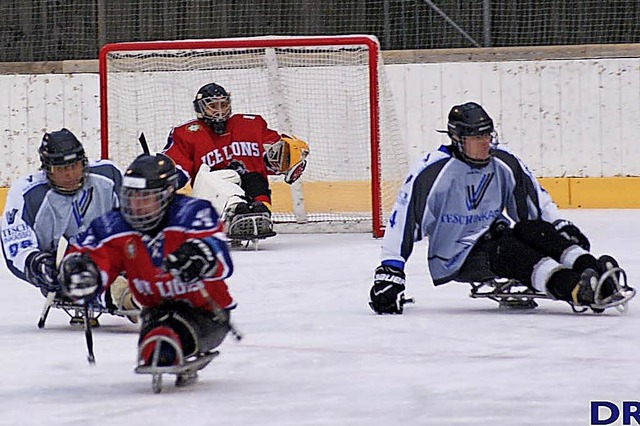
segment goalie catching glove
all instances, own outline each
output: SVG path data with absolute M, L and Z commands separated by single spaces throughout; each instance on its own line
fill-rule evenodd
M 279 141 L 267 146 L 265 150 L 265 161 L 269 169 L 276 174 L 284 174 L 284 181 L 289 184 L 294 183 L 302 175 L 307 163 L 306 159 L 310 151 L 307 143 L 293 136 L 283 134 Z
M 95 298 L 101 288 L 101 275 L 97 266 L 87 253 L 71 253 L 62 260 L 58 277 L 63 294 L 75 302 L 82 304 L 88 303 Z
M 370 306 L 377 314 L 402 314 L 404 304 L 410 302 L 405 297 L 405 276 L 404 272 L 396 267 L 382 265 L 375 269 L 374 280 L 374 284 L 370 291 Z
M 212 248 L 204 241 L 200 239 L 189 239 L 182 244 L 172 253 L 168 255 L 164 262 L 163 269 L 185 284 L 189 284 L 212 275 L 215 269 L 217 262 Z

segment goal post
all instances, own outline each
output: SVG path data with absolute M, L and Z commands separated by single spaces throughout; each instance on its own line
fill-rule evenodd
M 299 181 L 289 187 L 278 176 L 271 177 L 274 224 L 280 231 L 331 232 L 371 230 L 376 237 L 381 237 L 395 197 L 407 171 L 406 145 L 401 139 L 393 98 L 386 82 L 378 40 L 372 36 L 350 36 L 284 37 L 278 36 L 226 39 L 116 43 L 104 45 L 99 56 L 102 157 L 111 159 L 124 169 L 141 151 L 137 142 L 140 132 L 144 132 L 152 151 L 162 151 L 171 128 L 195 118 L 192 102 L 198 89 L 205 84 L 214 82 L 224 87 L 230 95 L 233 114 L 258 114 L 265 118 L 270 128 L 305 140 L 310 148 L 307 168 Z

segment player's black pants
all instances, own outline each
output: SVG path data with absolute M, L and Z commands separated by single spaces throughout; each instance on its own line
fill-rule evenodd
M 241 179 L 241 185 L 240 185 L 247 195 L 253 200 L 260 196 L 267 197 L 270 201 L 271 197 L 271 191 L 269 188 L 269 184 L 267 179 L 258 172 L 248 172 L 240 175 Z
M 165 326 L 175 331 L 180 338 L 184 356 L 188 357 L 200 353 L 208 352 L 221 344 L 229 330 L 229 311 L 221 311 L 222 318 L 217 318 L 210 312 L 200 309 L 194 308 L 186 303 L 177 301 L 167 301 L 157 307 L 144 309 L 141 314 L 142 322 L 139 344 L 148 332 L 159 326 Z
M 463 282 L 481 282 L 497 277 L 515 279 L 528 286 L 532 287 L 531 278 L 534 267 L 543 257 L 550 257 L 559 262 L 562 255 L 573 243 L 558 233 L 552 224 L 544 221 L 537 220 L 519 222 L 512 228 L 505 227 L 495 223 L 488 232 L 480 238 L 472 250 L 455 280 Z M 589 256 L 593 261 L 595 267 L 595 258 Z

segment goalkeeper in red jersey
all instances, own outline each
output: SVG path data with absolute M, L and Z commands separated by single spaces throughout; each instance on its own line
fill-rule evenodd
M 242 114 L 231 114 L 231 97 L 223 87 L 210 82 L 199 89 L 193 102 L 197 118 L 172 129 L 163 153 L 175 161 L 179 175 L 179 188 L 191 180 L 193 196 L 209 200 L 221 213 L 229 238 L 233 240 L 249 240 L 266 238 L 275 235 L 271 219 L 271 192 L 267 175 L 284 175 L 284 181 L 290 185 L 300 177 L 306 166 L 306 158 L 309 152 L 308 144 L 300 139 L 279 133 L 267 127 L 267 123 L 260 115 Z

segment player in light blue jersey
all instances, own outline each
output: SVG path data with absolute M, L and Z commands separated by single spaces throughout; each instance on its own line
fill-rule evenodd
M 118 196 L 122 179 L 120 170 L 110 161 L 88 161 L 83 145 L 70 130 L 64 128 L 44 135 L 39 151 L 41 166 L 39 171 L 15 180 L 8 193 L 4 213 L 0 222 L 3 253 L 9 270 L 17 277 L 30 283 L 41 290 L 44 295 L 59 290 L 56 263 L 56 250 L 61 237 L 70 241 L 93 219 L 119 206 Z
M 520 159 L 505 149 L 499 147 L 492 119 L 479 104 L 470 102 L 453 107 L 449 113 L 447 133 L 452 142 L 430 153 L 410 172 L 401 189 L 387 225 L 382 245 L 381 265 L 375 271 L 374 284 L 370 293 L 370 306 L 378 314 L 401 314 L 406 300 L 404 267 L 412 252 L 414 243 L 428 237 L 428 267 L 435 286 L 452 281 L 467 282 L 482 282 L 493 277 L 515 279 L 535 291 L 578 306 L 586 306 L 598 311 L 627 302 L 636 292 L 632 289 L 625 293 L 604 272 L 619 265 L 611 256 L 594 257 L 590 252 L 589 240 L 574 224 L 562 218 L 555 203 Z

